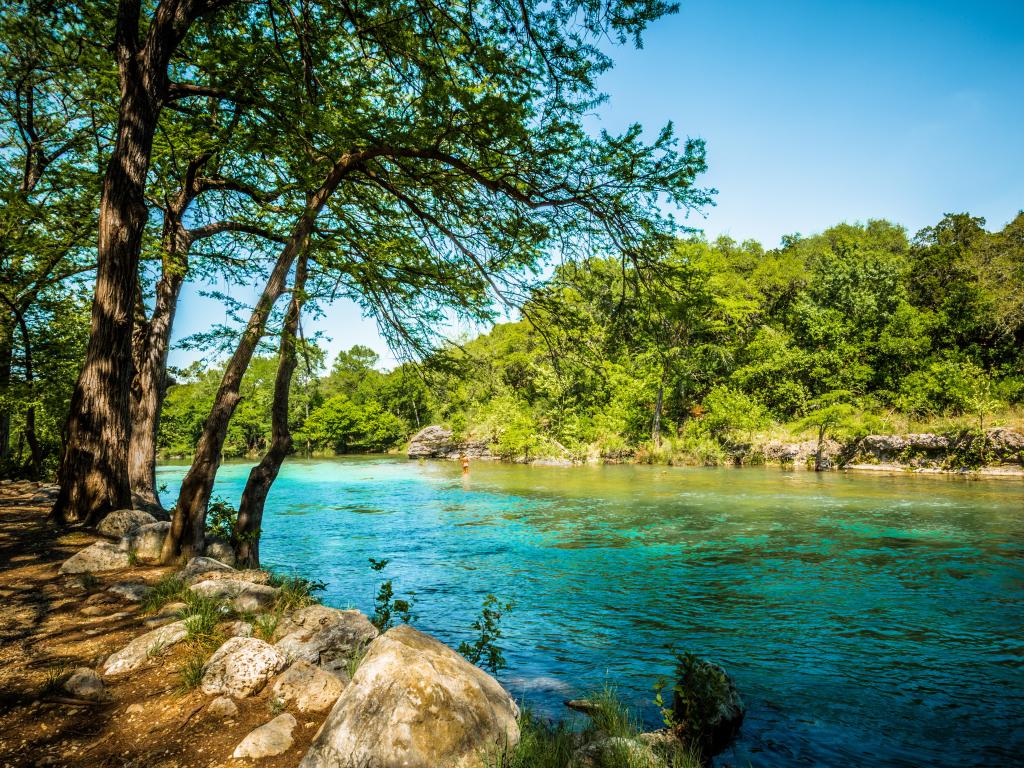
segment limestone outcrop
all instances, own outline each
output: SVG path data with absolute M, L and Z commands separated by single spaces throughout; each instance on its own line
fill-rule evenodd
M 407 768 L 484 768 L 487 754 L 519 743 L 518 708 L 509 694 L 493 678 L 438 641 L 404 624 L 392 629 L 374 640 L 359 668 L 333 708 L 302 761 L 301 768 L 333 768 L 350 765 L 377 768 L 400 766 Z

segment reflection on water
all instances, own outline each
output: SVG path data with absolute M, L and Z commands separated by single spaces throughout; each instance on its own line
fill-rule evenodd
M 560 716 L 564 699 L 611 682 L 653 722 L 651 683 L 671 668 L 671 648 L 687 649 L 720 662 L 736 677 L 749 709 L 740 742 L 718 762 L 736 765 L 950 766 L 1022 764 L 1024 753 L 1024 482 L 896 475 L 792 473 L 769 469 L 723 470 L 616 466 L 567 469 L 476 464 L 466 479 L 454 463 L 417 463 L 390 459 L 358 458 L 287 462 L 269 498 L 261 549 L 266 565 L 324 579 L 327 604 L 370 609 L 374 587 L 367 558 L 391 557 L 388 573 L 399 592 L 416 592 L 418 625 L 453 645 L 463 639 L 488 592 L 517 603 L 506 624 L 506 686 L 540 710 Z M 236 504 L 249 467 L 229 463 L 221 469 L 216 492 Z M 161 467 L 159 479 L 175 488 L 185 469 Z

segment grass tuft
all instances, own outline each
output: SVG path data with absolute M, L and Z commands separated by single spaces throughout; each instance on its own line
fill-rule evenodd
M 155 613 L 164 606 L 172 602 L 184 601 L 186 593 L 190 593 L 184 581 L 172 573 L 164 577 L 154 585 L 146 594 L 141 603 L 141 611 L 146 614 Z
M 271 642 L 282 617 L 281 613 L 274 611 L 273 612 L 261 614 L 255 617 L 252 622 L 254 636 L 267 642 Z
M 325 590 L 325 585 L 322 581 L 295 576 L 283 575 L 272 573 L 269 583 L 279 589 L 275 607 L 276 611 L 283 614 L 320 602 L 314 593 Z
M 44 679 L 40 691 L 41 696 L 53 695 L 61 691 L 64 684 L 72 674 L 71 668 L 67 665 L 63 663 L 59 663 L 47 667 L 44 673 Z

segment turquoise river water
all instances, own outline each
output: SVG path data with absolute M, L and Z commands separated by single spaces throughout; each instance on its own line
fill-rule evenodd
M 416 592 L 416 625 L 453 645 L 464 639 L 488 592 L 516 602 L 504 623 L 507 669 L 499 676 L 512 693 L 547 715 L 564 716 L 563 700 L 610 683 L 655 726 L 652 683 L 670 670 L 673 647 L 719 661 L 735 678 L 749 709 L 740 739 L 716 764 L 740 766 L 1024 766 L 1024 482 L 902 475 L 788 472 L 777 469 L 688 469 L 627 466 L 548 468 L 476 463 L 465 479 L 456 464 L 360 457 L 331 460 L 289 460 L 268 499 L 262 548 L 264 565 L 326 581 L 325 603 L 370 611 L 377 577 L 368 569 L 368 557 L 392 559 L 387 571 L 398 593 Z M 220 469 L 216 494 L 237 505 L 249 466 L 228 463 Z M 172 502 L 185 468 L 164 465 L 158 473 Z

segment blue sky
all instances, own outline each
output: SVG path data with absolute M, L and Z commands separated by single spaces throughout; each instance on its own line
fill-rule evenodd
M 650 28 L 643 49 L 615 48 L 616 66 L 600 83 L 610 97 L 592 124 L 615 131 L 637 121 L 652 133 L 669 120 L 680 135 L 699 136 L 707 142 L 709 170 L 702 183 L 718 190 L 715 205 L 685 222 L 712 237 L 756 238 L 771 248 L 786 233 L 815 233 L 834 223 L 884 217 L 904 225 L 912 232 L 937 221 L 946 212 L 967 211 L 987 219 L 990 228 L 1000 228 L 1024 207 L 1024 2 L 837 2 L 789 0 L 774 3 L 683 0 L 679 12 Z M 381 351 L 383 365 L 394 363 L 373 324 L 351 303 L 339 303 L 306 329 L 323 331 L 330 356 L 358 342 Z M 223 309 L 188 287 L 174 334 L 179 339 L 224 319 Z M 181 365 L 196 357 L 196 353 L 173 351 L 171 364 Z M 244 299 L 252 289 L 239 286 L 230 292 Z

